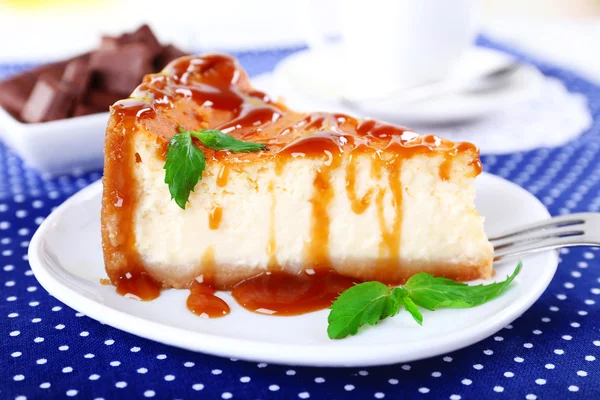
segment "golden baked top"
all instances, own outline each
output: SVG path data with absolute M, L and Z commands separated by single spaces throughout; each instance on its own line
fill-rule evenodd
M 160 73 L 147 75 L 129 99 L 118 101 L 112 108 L 113 116 L 117 117 L 116 126 L 123 122 L 122 129 L 134 128 L 135 124 L 140 124 L 156 135 L 166 148 L 169 139 L 178 132 L 178 125 L 188 130 L 207 129 L 217 129 L 238 139 L 266 144 L 270 150 L 264 152 L 231 154 L 225 151 L 218 152 L 203 148 L 208 158 L 231 159 L 232 161 L 270 159 L 274 156 L 290 155 L 299 156 L 328 156 L 356 151 L 378 154 L 382 149 L 394 153 L 404 158 L 416 154 L 444 152 L 450 158 L 459 153 L 466 152 L 472 154 L 475 175 L 481 171 L 477 146 L 469 143 L 454 143 L 432 135 L 420 136 L 405 128 L 369 119 L 362 120 L 338 113 L 300 113 L 289 110 L 286 106 L 252 87 L 245 72 L 233 57 L 217 54 L 183 57 L 172 62 Z

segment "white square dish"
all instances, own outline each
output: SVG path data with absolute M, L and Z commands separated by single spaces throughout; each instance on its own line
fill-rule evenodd
M 24 123 L 17 120 L 0 106 L 0 138 L 8 145 L 15 150 L 28 166 L 50 175 L 55 175 L 77 171 L 87 171 L 101 168 L 103 164 L 103 148 L 105 131 L 109 113 L 107 112 L 41 123 Z

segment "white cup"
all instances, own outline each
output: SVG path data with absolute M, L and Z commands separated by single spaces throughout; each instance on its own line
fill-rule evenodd
M 473 41 L 477 30 L 478 0 L 340 0 L 339 11 L 341 22 L 341 46 L 334 46 L 319 33 L 320 29 L 314 23 L 313 14 L 318 11 L 319 1 L 298 0 L 299 17 L 305 29 L 307 43 L 313 50 L 335 52 L 341 50 L 340 68 L 346 82 L 345 94 L 350 97 L 366 97 L 390 94 L 401 89 L 441 80 L 447 76 L 464 51 Z

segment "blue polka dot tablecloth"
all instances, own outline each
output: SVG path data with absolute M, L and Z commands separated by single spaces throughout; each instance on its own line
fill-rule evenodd
M 158 398 L 163 399 L 413 399 L 541 399 L 600 398 L 600 251 L 596 248 L 562 249 L 558 272 L 544 295 L 522 316 L 493 336 L 465 349 L 423 361 L 374 368 L 315 368 L 282 366 L 226 359 L 190 352 L 136 337 L 97 322 L 64 305 L 50 295 L 38 284 L 29 267 L 26 254 L 31 235 L 51 210 L 77 191 L 101 177 L 101 171 L 47 178 L 25 167 L 17 155 L 0 143 L 0 387 L 0 399 L 80 398 L 85 399 Z M 600 210 L 600 87 L 571 72 L 536 61 L 524 55 L 482 39 L 479 44 L 499 48 L 538 66 L 543 73 L 561 79 L 570 90 L 587 96 L 594 120 L 593 126 L 580 138 L 563 147 L 483 158 L 485 169 L 519 184 L 537 196 L 553 214 Z M 294 50 L 236 54 L 252 75 L 269 71 L 276 62 Z M 0 78 L 21 69 L 24 65 L 0 65 Z

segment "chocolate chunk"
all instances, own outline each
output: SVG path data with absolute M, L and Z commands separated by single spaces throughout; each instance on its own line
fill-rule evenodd
M 93 90 L 88 93 L 86 103 L 89 105 L 102 112 L 109 110 L 109 107 L 117 101 L 127 97 L 117 93 L 108 92 L 104 91 L 97 90 Z
M 148 25 L 143 25 L 132 33 L 126 36 L 124 34 L 122 39 L 124 44 L 136 43 L 140 43 L 145 44 L 151 53 L 153 57 L 157 56 L 162 50 L 162 46 Z
M 19 118 L 24 106 L 27 102 L 39 76 L 44 75 L 57 80 L 61 79 L 65 68 L 68 63 L 75 60 L 85 60 L 89 59 L 89 52 L 68 60 L 41 66 L 31 70 L 12 77 L 4 81 L 0 81 L 0 105 L 4 108 L 16 118 Z
M 37 69 L 30 72 L 31 73 L 39 77 L 39 76 L 43 75 L 47 77 L 50 77 L 57 80 L 61 80 L 63 74 L 66 66 L 70 60 L 66 60 L 68 61 L 63 61 L 58 63 L 50 64 L 42 66 Z
M 0 83 L 0 105 L 14 116 L 26 122 L 41 122 L 68 117 L 72 114 L 77 116 L 106 111 L 116 101 L 128 96 L 140 83 L 145 75 L 159 70 L 176 58 L 186 54 L 172 45 L 162 46 L 148 25 L 143 25 L 131 33 L 126 33 L 119 36 L 102 36 L 98 50 L 63 61 L 39 67 L 27 73 L 24 73 Z
M 87 91 L 90 81 L 91 73 L 88 66 L 88 61 L 81 59 L 77 59 L 68 63 L 65 68 L 62 77 L 62 82 L 68 89 L 76 100 L 79 101 Z
M 18 116 L 26 103 L 28 98 L 35 85 L 36 77 L 28 72 L 23 74 L 0 83 L 0 105 L 10 113 L 15 116 Z
M 118 48 L 122 43 L 121 36 L 117 37 L 104 35 L 101 38 L 101 40 L 100 45 L 98 49 L 99 51 L 108 50 L 114 50 Z
M 76 105 L 73 115 L 75 117 L 93 114 L 99 113 L 103 112 L 108 111 L 108 107 L 98 107 L 91 105 L 83 103 L 81 103 Z
M 125 45 L 113 50 L 109 50 L 97 51 L 92 55 L 90 63 L 90 68 L 94 76 L 94 87 L 108 92 L 112 92 L 127 95 L 139 84 L 144 75 L 152 72 L 152 53 L 146 45 L 136 43 Z
M 26 122 L 35 123 L 61 119 L 68 117 L 73 107 L 73 98 L 66 88 L 62 87 L 60 81 L 51 74 L 44 74 L 39 77 L 31 93 L 21 112 L 21 118 Z
M 189 54 L 180 49 L 170 44 L 163 47 L 161 52 L 156 59 L 154 65 L 156 70 L 162 70 L 167 64 L 176 59 L 180 57 L 188 55 Z

